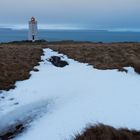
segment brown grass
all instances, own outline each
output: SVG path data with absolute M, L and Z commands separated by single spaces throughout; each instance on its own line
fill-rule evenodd
M 97 43 L 83 43 L 81 44 L 60 44 L 62 45 L 57 44 L 53 45 L 49 45 L 49 47 L 63 54 L 65 54 L 74 59 L 78 61 L 88 63 L 98 69 L 104 69 L 102 70 L 109 69 L 117 69 L 120 71 L 127 71 L 122 67 L 126 67 L 130 66 L 133 67 L 136 72 L 140 74 L 140 43 L 111 43 L 107 44 Z M 85 129 L 85 130 L 82 134 L 76 135 L 74 139 L 77 140 L 140 140 L 140 131 L 125 129 L 116 129 L 110 126 L 99 124 L 100 125 L 92 126 L 90 127 Z
M 98 69 L 122 69 L 122 67 L 126 67 L 130 66 L 134 67 L 136 72 L 140 73 L 140 43 L 107 43 L 105 44 L 101 43 L 83 43 L 79 44 L 70 44 L 58 45 L 60 44 L 54 45 L 50 45 L 48 46 L 54 50 L 58 51 L 61 53 L 68 55 L 69 57 L 79 61 L 82 62 L 88 63 Z
M 123 129 L 125 128 L 116 129 L 113 127 L 107 125 L 99 124 L 94 126 L 90 126 L 90 127 L 85 129 L 85 131 L 81 134 L 76 135 L 74 138 L 76 140 L 140 140 L 140 131 L 132 130 L 128 130 L 127 128 Z
M 42 53 L 42 49 L 41 48 L 28 45 L 24 45 L 5 44 L 1 45 L 0 46 L 0 90 L 7 90 L 13 88 L 16 81 L 20 80 L 24 80 L 29 78 L 30 76 L 29 72 L 32 70 L 35 65 L 38 65 L 39 60 L 40 62 L 40 57 Z
M 88 63 L 98 69 L 118 69 L 121 71 L 125 71 L 122 67 L 130 66 L 134 67 L 135 71 L 140 74 L 140 43 L 111 43 L 107 44 L 101 43 L 86 43 L 74 42 L 68 41 L 70 42 L 50 42 L 52 43 L 44 42 L 38 42 L 34 43 L 24 42 L 18 42 L 3 44 L 0 45 L 0 90 L 7 90 L 13 88 L 16 81 L 20 80 L 24 80 L 29 78 L 29 73 L 33 68 L 40 61 L 40 57 L 42 53 L 42 48 L 50 48 L 59 52 L 65 54 L 74 59 L 78 61 Z M 82 134 L 75 137 L 75 140 L 140 140 L 140 133 L 139 131 L 124 129 L 116 129 L 110 126 L 100 124 L 98 125 L 89 127 Z M 37 71 L 39 70 L 34 70 Z
M 68 41 L 58 42 L 47 42 L 41 41 L 33 43 L 24 41 L 26 42 L 15 42 L 11 43 L 3 44 L 0 45 L 0 90 L 7 90 L 13 88 L 14 88 L 15 81 L 27 79 L 29 78 L 29 71 L 31 71 L 35 65 L 37 65 L 40 60 L 40 57 L 42 53 L 42 48 L 46 48 L 48 47 L 61 53 L 68 55 L 69 57 L 81 62 L 84 62 L 94 66 L 95 68 L 104 70 L 107 69 L 117 69 L 120 71 L 126 71 L 122 68 L 125 67 L 132 66 L 138 74 L 139 72 L 140 74 L 140 43 L 90 43 L 84 42 L 86 43 Z

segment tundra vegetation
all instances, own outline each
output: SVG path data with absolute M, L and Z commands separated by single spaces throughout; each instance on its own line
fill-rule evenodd
M 15 87 L 15 83 L 16 81 L 28 79 L 30 76 L 29 71 L 33 70 L 37 72 L 38 70 L 32 68 L 35 66 L 41 61 L 41 55 L 43 55 L 43 48 L 50 48 L 63 54 L 67 55 L 67 56 L 80 62 L 87 63 L 95 68 L 103 70 L 112 69 L 116 69 L 126 72 L 125 67 L 133 67 L 136 73 L 140 74 L 140 43 L 133 43 L 129 42 L 123 43 L 102 43 L 80 42 L 68 41 L 56 42 L 38 41 L 33 43 L 26 41 L 16 42 L 4 43 L 0 44 L 0 90 L 8 90 Z M 76 140 L 116 140 L 114 139 L 121 140 L 140 140 L 140 131 L 132 130 L 125 128 L 117 129 L 110 126 L 105 125 L 101 124 L 96 124 L 98 125 L 87 127 L 82 134 L 78 134 L 73 138 Z M 8 132 L 3 137 L 11 137 Z M 21 123 L 20 126 L 24 126 Z M 17 125 L 17 130 L 19 129 Z M 14 135 L 13 133 L 10 135 Z

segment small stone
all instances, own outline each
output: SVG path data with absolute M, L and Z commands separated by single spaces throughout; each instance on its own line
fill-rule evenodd
M 128 70 L 124 68 L 119 68 L 118 71 L 120 72 L 124 72 L 128 73 Z
M 37 72 L 40 71 L 36 68 L 34 68 L 33 71 Z
M 17 102 L 15 103 L 14 104 L 14 105 L 18 105 L 20 103 Z
M 11 98 L 8 100 L 12 101 L 15 99 L 13 98 Z
M 2 95 L 1 99 L 5 99 L 4 95 L 3 97 Z

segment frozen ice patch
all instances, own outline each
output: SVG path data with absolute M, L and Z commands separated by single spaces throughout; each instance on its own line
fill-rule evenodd
M 0 136 L 8 132 L 10 132 L 10 130 L 15 129 L 15 127 L 21 124 L 24 126 L 28 125 L 30 123 L 36 118 L 36 119 L 40 117 L 45 113 L 49 112 L 49 109 L 51 109 L 51 105 L 52 103 L 50 99 L 50 101 L 43 100 L 41 101 L 35 102 L 21 106 L 12 111 L 7 113 L 4 115 L 0 116 L 1 123 L 0 124 Z

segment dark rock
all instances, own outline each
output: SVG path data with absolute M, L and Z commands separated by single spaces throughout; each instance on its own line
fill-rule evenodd
M 15 99 L 13 98 L 11 98 L 8 100 L 12 101 Z
M 2 95 L 1 99 L 5 99 L 4 95 L 3 97 Z
M 17 102 L 15 103 L 14 104 L 14 105 L 18 105 L 20 103 Z
M 53 56 L 48 60 L 51 62 L 59 63 L 57 62 L 61 61 L 61 58 L 57 56 Z
M 34 68 L 33 71 L 37 72 L 40 71 L 36 68 Z
M 59 67 L 64 67 L 69 64 L 68 63 L 68 62 L 60 59 L 62 58 L 58 56 L 52 56 L 49 60 L 54 66 Z
M 120 72 L 124 72 L 128 73 L 128 70 L 124 68 L 119 68 L 118 71 Z

